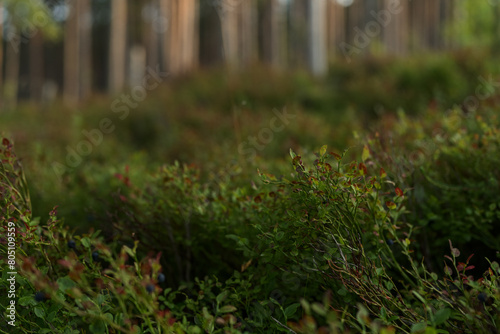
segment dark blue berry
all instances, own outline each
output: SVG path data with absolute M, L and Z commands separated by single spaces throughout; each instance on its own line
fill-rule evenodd
M 146 287 L 146 291 L 149 293 L 151 293 L 155 290 L 155 286 L 152 284 L 148 284 Z
M 163 273 L 159 273 L 157 277 L 158 282 L 161 283 L 165 282 L 165 275 Z
M 485 303 L 487 299 L 487 295 L 483 292 L 482 292 L 480 293 L 479 293 L 477 297 L 478 299 L 481 303 Z
M 46 300 L 46 296 L 44 292 L 40 291 L 36 293 L 34 299 L 35 297 L 35 301 L 40 302 L 44 302 Z
M 394 241 L 391 239 L 387 239 L 387 243 L 390 247 L 391 246 L 394 244 Z
M 94 251 L 92 254 L 92 256 L 93 260 L 97 262 L 99 259 L 99 253 L 98 251 Z
M 76 248 L 76 244 L 74 240 L 70 240 L 69 242 L 68 240 L 67 246 L 72 249 L 75 249 Z

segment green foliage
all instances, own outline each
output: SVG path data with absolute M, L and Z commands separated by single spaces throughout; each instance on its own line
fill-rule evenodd
M 22 34 L 26 37 L 31 37 L 39 29 L 43 32 L 45 37 L 51 39 L 57 38 L 60 34 L 60 28 L 54 20 L 50 11 L 52 10 L 42 1 L 18 0 L 4 0 L 2 5 L 8 12 L 6 24 L 7 23 L 9 30 L 5 37 L 12 42 L 16 43 L 20 41 L 22 37 L 19 35 Z
M 480 280 L 468 274 L 474 267 L 471 257 L 460 263 L 461 252 L 449 242 L 451 256 L 447 256 L 444 277 L 429 271 L 414 254 L 413 225 L 404 222 L 408 193 L 387 179 L 391 174 L 373 164 L 374 154 L 368 145 L 364 147 L 360 162 L 343 163 L 343 157 L 322 147 L 313 159 L 306 159 L 290 151 L 293 169 L 290 180 L 261 173 L 264 184 L 253 189 L 231 188 L 229 178 L 206 184 L 200 182 L 197 168 L 177 165 L 163 167 L 140 189 L 131 184 L 127 174 L 116 176 L 123 186 L 121 195 L 124 216 L 134 219 L 117 221 L 117 228 L 122 224 L 119 237 L 106 241 L 99 231 L 74 236 L 57 218 L 55 208 L 45 224 L 30 217 L 28 195 L 19 196 L 25 188 L 22 173 L 9 141 L 4 140 L 2 154 L 2 195 L 4 215 L 3 224 L 14 221 L 16 228 L 16 325 L 26 331 L 48 332 L 195 333 L 241 333 L 254 332 L 337 333 L 341 332 L 408 333 L 483 332 L 495 330 L 499 320 L 498 281 L 500 270 L 498 263 L 493 262 Z M 173 273 L 188 274 L 187 266 L 203 263 L 210 260 L 215 276 L 196 277 L 191 281 L 187 276 L 171 279 Z M 239 249 L 240 262 L 223 264 L 236 269 L 228 276 L 223 265 L 214 261 L 220 253 L 229 252 L 231 247 Z M 154 241 L 154 233 L 169 239 L 168 227 L 149 223 L 161 217 L 170 220 L 174 238 L 167 244 Z M 176 249 L 192 253 L 194 263 L 182 262 L 180 268 L 167 265 L 174 261 Z M 3 270 L 1 285 L 3 307 L 8 306 L 8 270 Z M 227 244 L 220 238 L 203 238 L 214 233 L 229 234 Z M 130 245 L 123 245 L 129 232 L 135 238 Z M 7 242 L 0 248 L 7 255 Z M 6 269 L 9 263 L 2 259 L 2 267 Z M 164 267 L 160 250 L 167 259 Z
M 416 120 L 408 117 L 401 113 L 397 123 L 388 123 L 386 129 L 370 140 L 370 148 L 373 152 L 374 160 L 388 170 L 392 170 L 391 179 L 407 188 L 413 190 L 408 192 L 411 213 L 405 218 L 416 227 L 414 235 L 427 262 L 433 268 L 440 267 L 440 260 L 436 263 L 432 258 L 430 252 L 436 249 L 446 251 L 449 238 L 461 249 L 470 254 L 474 253 L 481 258 L 494 256 L 500 248 L 498 224 L 500 220 L 499 171 L 500 123 L 494 110 L 485 108 L 478 112 L 465 114 L 459 109 L 450 110 L 444 115 L 436 111 L 430 111 L 424 120 Z M 488 264 L 483 260 L 481 269 L 485 270 Z
M 113 238 L 123 243 L 131 243 L 136 240 L 141 242 L 140 250 L 145 254 L 152 250 L 162 251 L 165 260 L 164 271 L 170 284 L 177 285 L 184 281 L 190 282 L 193 278 L 217 273 L 231 275 L 234 267 L 241 265 L 241 251 L 248 254 L 251 237 L 249 223 L 252 216 L 250 203 L 254 189 L 236 187 L 230 174 L 239 170 L 225 170 L 225 174 L 205 182 L 200 180 L 200 170 L 194 166 L 181 165 L 177 162 L 170 166 L 163 166 L 139 187 L 131 183 L 128 174 L 115 175 L 124 185 L 115 196 L 114 201 L 108 205 L 106 217 L 110 223 L 105 231 L 113 234 Z
M 337 62 L 332 65 L 328 80 L 328 89 L 330 101 L 330 110 L 335 110 L 350 107 L 354 110 L 361 111 L 361 115 L 372 117 L 394 114 L 401 108 L 411 115 L 420 115 L 429 105 L 438 108 L 447 108 L 452 105 L 462 103 L 468 95 L 475 92 L 479 83 L 478 78 L 498 73 L 498 68 L 483 60 L 488 58 L 488 53 L 483 50 L 478 50 L 463 50 L 444 55 L 436 54 L 422 55 L 414 58 L 408 57 L 404 58 L 374 57 L 348 63 L 344 62 Z

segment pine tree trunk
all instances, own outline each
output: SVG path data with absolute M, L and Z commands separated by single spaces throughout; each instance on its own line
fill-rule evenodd
M 111 23 L 109 61 L 109 91 L 112 93 L 116 93 L 124 89 L 126 78 L 126 71 L 127 27 L 127 1 L 123 0 L 111 0 Z
M 342 42 L 346 42 L 345 24 L 345 8 L 334 1 L 328 1 L 327 7 L 328 19 L 328 53 L 331 58 L 335 55 L 341 54 L 339 46 Z
M 302 0 L 292 0 L 289 9 L 290 24 L 289 43 L 288 41 L 289 49 L 289 62 L 292 67 L 306 67 L 308 57 L 306 48 L 308 37 L 308 10 L 309 10 L 307 2 Z
M 72 106 L 76 105 L 79 101 L 80 81 L 80 72 L 79 68 L 80 62 L 80 56 L 78 26 L 78 5 L 76 1 L 68 0 L 67 5 L 70 11 L 69 15 L 65 23 L 64 32 L 65 32 L 64 43 L 64 74 L 63 97 L 66 102 L 67 103 Z
M 143 34 L 143 40 L 146 52 L 146 65 L 151 68 L 156 68 L 157 65 L 159 65 L 159 37 L 166 33 L 168 21 L 165 17 L 161 16 L 159 5 L 157 0 L 150 0 L 143 8 L 143 10 L 147 10 L 149 14 L 147 21 L 144 25 Z
M 3 104 L 3 53 L 3 38 L 0 38 L 0 109 L 2 108 Z M 4 8 L 2 3 L 0 3 L 0 17 L 3 18 L 4 14 Z M 0 19 L 0 36 L 3 36 L 3 20 Z
M 5 80 L 3 90 L 4 103 L 4 107 L 7 109 L 15 108 L 17 104 L 18 89 L 19 77 L 20 55 L 20 42 L 17 40 L 13 40 L 6 43 L 5 66 Z
M 44 78 L 44 66 L 43 37 L 42 33 L 39 29 L 33 37 L 29 41 L 29 78 L 30 76 L 29 85 L 29 89 L 30 99 L 37 102 L 41 100 L 42 94 L 42 89 Z
M 409 17 L 410 13 L 408 4 L 403 4 L 398 7 L 398 12 L 394 12 L 388 11 L 393 1 L 391 0 L 383 0 L 383 5 L 381 9 L 377 14 L 378 19 L 384 27 L 383 28 L 383 41 L 386 51 L 390 54 L 403 55 L 408 52 L 409 27 Z
M 309 31 L 309 41 L 308 45 L 309 53 L 309 69 L 314 75 L 321 76 L 326 74 L 328 70 L 327 47 L 326 48 L 327 36 L 327 13 L 326 0 L 309 0 L 309 15 L 308 19 Z
M 79 19 L 78 36 L 80 55 L 80 62 L 79 66 L 80 74 L 80 90 L 79 98 L 84 99 L 88 98 L 92 92 L 92 44 L 92 23 L 91 14 L 92 16 L 91 0 L 77 0 Z
M 221 23 L 221 30 L 223 43 L 224 57 L 225 63 L 230 67 L 235 67 L 239 66 L 238 61 L 238 6 L 227 8 L 227 4 L 223 3 L 220 8 L 218 12 Z

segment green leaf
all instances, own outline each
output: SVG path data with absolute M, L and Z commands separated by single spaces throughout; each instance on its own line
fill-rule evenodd
M 29 222 L 29 226 L 31 227 L 36 226 L 38 226 L 40 222 L 40 217 L 36 217 L 34 218 Z
M 357 321 L 362 325 L 365 325 L 369 319 L 369 313 L 368 311 L 362 304 L 358 303 L 358 311 L 356 317 Z
M 364 163 L 370 156 L 370 152 L 369 149 L 367 145 L 365 145 L 363 149 L 362 155 L 362 159 Z
M 320 156 L 324 156 L 327 150 L 327 145 L 323 145 L 321 148 L 319 154 L 320 152 Z
M 235 306 L 231 305 L 227 305 L 220 308 L 219 312 L 222 313 L 228 313 L 236 311 L 238 309 Z
M 291 305 L 290 305 L 285 309 L 284 313 L 287 319 L 293 316 L 297 310 L 300 305 L 300 303 L 295 303 Z M 325 150 L 326 152 L 326 147 Z
M 45 312 L 43 308 L 39 306 L 36 306 L 34 309 L 35 315 L 40 318 L 45 318 Z
M 324 306 L 318 303 L 313 303 L 311 306 L 312 310 L 318 314 L 322 316 L 326 316 L 326 312 L 327 313 Z
M 69 289 L 73 288 L 73 287 L 77 286 L 77 283 L 72 280 L 69 277 L 65 276 L 67 277 L 62 277 L 57 280 L 57 281 L 59 288 L 60 291 L 65 292 Z
M 411 333 L 415 333 L 423 331 L 426 329 L 427 325 L 425 322 L 419 322 L 421 323 L 416 323 L 412 325 L 411 329 Z
M 296 155 L 290 147 L 290 151 L 289 152 L 292 159 L 296 157 Z
M 451 315 L 452 311 L 448 308 L 444 308 L 437 311 L 434 315 L 434 326 L 438 326 L 442 324 L 448 320 Z
M 387 312 L 385 307 L 382 307 L 380 310 L 380 315 L 381 319 L 384 319 L 384 321 L 387 317 Z
M 57 312 L 53 312 L 49 313 L 46 319 L 48 322 L 52 322 L 55 318 L 57 316 Z
M 115 315 L 114 322 L 119 325 L 122 326 L 125 324 L 125 318 L 123 313 L 119 313 Z
M 412 291 L 412 292 L 422 303 L 426 305 L 427 303 L 425 299 L 416 291 Z
M 228 292 L 229 291 L 223 291 L 223 292 L 219 294 L 216 298 L 217 303 L 219 304 L 224 300 L 227 298 Z
M 113 322 L 113 315 L 110 313 L 105 313 L 104 316 L 106 318 L 110 321 L 108 322 Z
M 302 307 L 307 315 L 310 315 L 311 308 L 309 303 L 304 299 L 301 299 L 300 303 Z
M 276 240 L 281 240 L 283 238 L 284 234 L 285 233 L 281 231 L 277 233 L 276 236 Z
M 25 296 L 20 298 L 18 302 L 21 306 L 34 305 L 36 305 L 36 301 L 34 300 L 33 296 L 29 295 L 30 296 Z
M 89 238 L 85 237 L 81 239 L 81 241 L 82 245 L 86 248 L 90 248 L 91 247 L 91 243 Z
M 92 323 L 89 327 L 90 331 L 95 334 L 98 334 L 105 333 L 106 329 L 106 325 L 105 324 L 102 320 L 98 319 Z
M 132 249 L 127 246 L 123 246 L 123 248 L 128 255 L 132 257 L 135 257 L 135 255 Z

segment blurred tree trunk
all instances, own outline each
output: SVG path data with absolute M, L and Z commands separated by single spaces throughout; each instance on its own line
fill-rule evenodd
M 194 69 L 198 66 L 198 46 L 199 42 L 198 21 L 199 15 L 198 0 L 160 0 L 160 14 L 168 19 L 168 29 L 163 38 L 162 55 L 165 69 L 173 75 L 185 73 Z
M 70 13 L 65 24 L 64 57 L 64 88 L 63 90 L 64 100 L 72 106 L 76 105 L 81 99 L 86 97 L 90 94 L 91 86 L 91 16 L 90 0 L 77 0 L 79 1 L 68 0 L 67 3 L 70 9 Z
M 143 8 L 142 10 L 148 12 L 146 22 L 143 31 L 143 39 L 146 52 L 146 65 L 151 68 L 155 69 L 158 64 L 159 66 L 159 37 L 166 33 L 167 29 L 167 19 L 161 15 L 158 2 L 157 0 L 149 0 Z
M 198 0 L 178 0 L 179 4 L 179 17 L 181 18 L 180 23 L 179 36 L 181 44 L 181 50 L 179 54 L 179 69 L 180 73 L 183 73 L 191 71 L 197 68 L 198 64 L 199 26 L 199 7 Z M 175 53 L 176 52 L 173 48 L 171 52 Z
M 111 20 L 109 60 L 109 91 L 112 93 L 117 93 L 124 89 L 126 77 L 126 70 L 127 26 L 127 1 L 123 0 L 111 0 Z
M 285 12 L 286 8 L 281 4 L 279 0 L 270 0 L 263 3 L 262 14 L 262 21 L 260 34 L 261 44 L 261 57 L 264 62 L 269 64 L 276 68 L 283 67 L 286 63 L 284 55 L 284 51 L 286 44 L 286 40 L 284 39 L 286 28 Z
M 496 55 L 500 55 L 500 0 L 496 0 L 496 2 L 494 6 L 493 5 L 494 14 L 493 35 L 493 45 L 492 49 L 494 54 Z
M 366 23 L 364 15 L 365 15 L 365 10 L 364 1 L 356 0 L 351 6 L 346 7 L 346 26 L 347 32 L 346 36 L 349 44 L 353 44 L 353 43 L 358 35 L 358 29 L 363 30 Z
M 80 70 L 80 98 L 85 99 L 89 97 L 92 92 L 92 19 L 91 14 L 92 16 L 91 0 L 77 0 L 79 17 L 79 25 L 78 30 L 79 36 L 80 62 L 79 66 Z
M 71 0 L 67 0 L 67 5 L 70 11 L 65 23 L 64 50 L 64 73 L 63 96 L 66 102 L 73 106 L 77 104 L 79 99 L 79 86 L 80 78 L 79 73 L 80 55 L 78 39 L 78 14 L 76 4 Z
M 200 35 L 199 52 L 199 58 L 202 66 L 218 65 L 224 62 L 224 57 L 223 40 L 221 28 L 221 18 L 219 17 L 218 8 L 211 3 L 202 1 L 200 4 L 200 27 L 199 31 Z
M 440 6 L 441 0 L 426 0 L 426 13 L 425 13 L 427 20 L 425 26 L 427 38 L 427 45 L 429 49 L 436 50 L 442 49 L 442 41 L 441 36 L 442 28 L 441 24 L 440 15 L 441 10 Z
M 326 74 L 328 70 L 328 64 L 327 49 L 326 45 L 327 41 L 327 13 L 326 0 L 310 0 L 309 3 L 308 17 L 309 29 L 309 42 L 307 47 L 309 50 L 309 69 L 314 75 L 321 76 Z
M 0 19 L 0 108 L 2 108 L 3 102 L 3 44 L 4 46 L 3 39 L 3 19 Z M 4 18 L 4 8 L 2 3 L 0 1 L 0 18 Z
M 408 43 L 410 26 L 409 23 L 409 14 L 410 16 L 409 4 L 405 4 L 398 7 L 399 13 L 392 13 L 388 11 L 393 1 L 391 0 L 383 0 L 383 5 L 381 9 L 377 14 L 377 20 L 383 25 L 383 42 L 386 50 L 389 54 L 404 55 L 408 52 Z M 386 17 L 383 15 L 389 15 Z
M 293 67 L 305 67 L 308 57 L 306 48 L 308 36 L 308 2 L 301 0 L 292 0 L 290 4 L 289 11 L 290 29 L 288 45 L 289 45 L 289 64 Z
M 39 29 L 29 41 L 29 77 L 30 75 L 29 85 L 30 99 L 31 99 L 37 102 L 41 100 L 42 94 L 42 89 L 44 78 L 44 65 L 43 34 Z
M 224 57 L 225 63 L 230 67 L 235 67 L 239 66 L 238 61 L 238 6 L 228 7 L 229 5 L 223 2 L 222 1 L 221 7 L 218 12 L 221 24 L 221 30 L 223 43 Z
M 421 30 L 422 22 L 423 18 L 422 1 L 417 2 L 413 2 L 409 3 L 410 9 L 410 36 L 411 52 L 422 51 L 422 39 L 419 33 Z
M 9 108 L 15 108 L 17 104 L 17 100 L 19 79 L 20 53 L 20 41 L 15 39 L 14 39 L 6 43 L 5 66 L 5 80 L 3 90 L 4 103 L 4 107 Z
M 332 58 L 336 55 L 341 54 L 339 46 L 341 42 L 346 42 L 345 25 L 345 8 L 336 2 L 334 1 L 328 1 L 327 5 L 328 21 L 327 19 L 328 25 L 327 31 L 328 37 L 328 53 L 330 58 Z
M 240 32 L 239 40 L 240 42 L 239 48 L 240 52 L 240 60 L 242 65 L 248 65 L 257 60 L 258 51 L 257 50 L 258 43 L 257 26 L 257 0 L 247 0 L 245 1 L 241 1 L 238 12 L 240 24 L 239 28 Z

